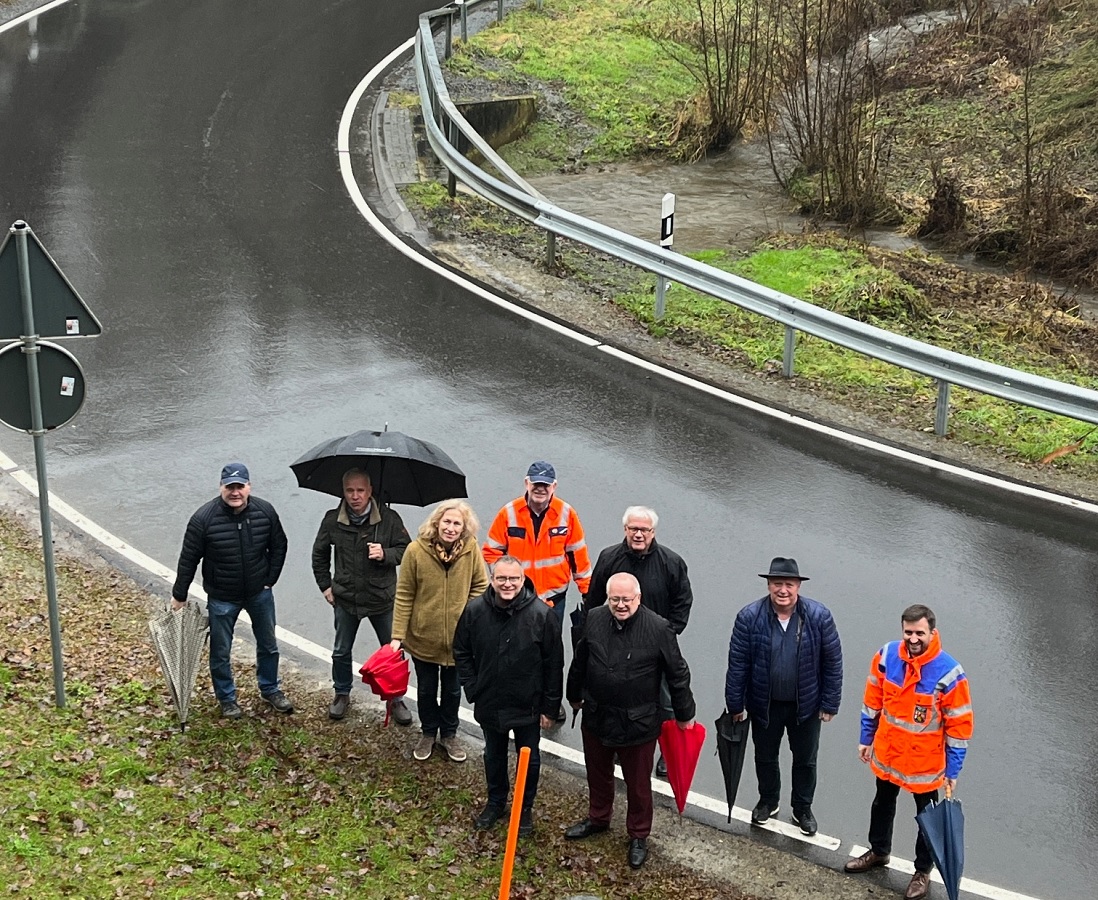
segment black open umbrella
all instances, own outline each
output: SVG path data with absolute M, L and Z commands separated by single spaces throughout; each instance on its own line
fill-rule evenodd
M 928 806 L 916 816 L 916 820 L 945 885 L 950 900 L 958 900 L 964 864 L 964 820 L 961 802 L 952 798 L 951 792 L 947 786 L 945 799 Z
M 300 486 L 339 497 L 343 496 L 342 477 L 348 469 L 358 467 L 370 475 L 374 493 L 381 502 L 423 506 L 451 498 L 467 496 L 465 475 L 449 456 L 433 444 L 398 432 L 367 430 L 323 441 L 290 465 Z
M 728 807 L 728 823 L 732 821 L 732 810 L 738 789 L 747 748 L 747 737 L 749 730 L 749 723 L 746 717 L 740 721 L 734 721 L 731 713 L 725 710 L 714 724 L 717 738 L 717 752 L 724 777 Z

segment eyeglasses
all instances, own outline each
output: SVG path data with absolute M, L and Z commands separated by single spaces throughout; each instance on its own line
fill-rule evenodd
M 650 527 L 640 526 L 625 526 L 625 531 L 633 533 L 646 534 L 652 532 L 654 529 Z
M 524 581 L 525 576 L 513 576 L 497 575 L 492 577 L 494 581 L 500 583 L 520 583 Z
M 608 597 L 607 602 L 609 605 L 620 606 L 626 606 L 636 600 L 637 596 L 631 597 Z

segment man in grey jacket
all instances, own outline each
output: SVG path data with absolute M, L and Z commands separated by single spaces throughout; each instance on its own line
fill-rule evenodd
M 372 498 L 372 485 L 369 475 L 361 469 L 352 468 L 343 475 L 343 502 L 324 516 L 312 549 L 312 567 L 317 584 L 334 613 L 335 637 L 332 655 L 333 700 L 329 709 L 329 718 L 342 719 L 347 712 L 352 681 L 352 651 L 361 620 L 368 617 L 381 646 L 391 641 L 397 568 L 411 539 L 400 516 Z M 390 713 L 399 725 L 409 726 L 413 719 L 402 697 L 390 700 Z M 334 547 L 334 575 L 331 568 Z

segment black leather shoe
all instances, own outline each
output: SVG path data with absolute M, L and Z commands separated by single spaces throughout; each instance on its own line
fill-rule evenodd
M 585 819 L 565 830 L 564 837 L 568 840 L 579 840 L 587 838 L 593 835 L 607 831 L 610 825 L 604 823 L 597 823 L 593 822 L 589 819 Z
M 630 867 L 634 869 L 640 869 L 644 864 L 648 855 L 647 840 L 643 838 L 634 838 L 630 840 L 628 855 L 628 862 Z
M 760 800 L 751 813 L 751 823 L 758 825 L 763 824 L 778 813 L 779 809 L 777 805 L 772 805 L 766 801 Z
M 534 825 L 532 809 L 526 808 L 521 810 L 518 832 L 518 837 L 523 838 L 532 836 L 534 832 Z
M 662 754 L 661 754 L 656 764 L 655 773 L 657 778 L 667 778 L 667 767 L 666 762 Z
M 811 836 L 816 834 L 818 829 L 818 824 L 810 808 L 799 811 L 793 811 L 792 818 L 793 823 L 799 826 L 803 834 Z
M 498 820 L 503 816 L 504 812 L 503 808 L 491 804 L 485 806 L 481 813 L 474 818 L 474 824 L 477 830 L 482 830 L 487 831 L 494 827 Z

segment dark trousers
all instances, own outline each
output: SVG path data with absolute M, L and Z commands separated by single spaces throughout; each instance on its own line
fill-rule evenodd
M 508 732 L 482 727 L 485 742 L 484 753 L 484 764 L 488 793 L 487 804 L 502 809 L 506 803 L 510 787 L 508 765 Z M 536 722 L 532 724 L 513 728 L 516 754 L 523 747 L 530 747 L 530 755 L 525 786 L 521 802 L 521 809 L 532 809 L 536 795 L 540 770 L 540 724 Z
M 334 694 L 349 694 L 352 686 L 352 651 L 362 618 L 340 606 L 338 602 L 333 607 L 335 636 L 332 654 L 332 673 Z M 381 646 L 390 643 L 393 618 L 393 611 L 391 607 L 387 612 L 369 615 L 368 618 Z
M 430 736 L 451 737 L 456 735 L 458 727 L 458 713 L 461 698 L 459 677 L 455 666 L 445 666 L 417 659 L 413 656 L 417 685 L 417 707 L 423 734 Z
M 900 786 L 877 777 L 876 782 L 876 794 L 872 803 L 869 833 L 869 843 L 873 852 L 883 855 L 891 854 L 894 819 Z M 914 867 L 917 872 L 929 874 L 933 867 L 933 859 L 920 829 L 916 842 Z M 926 793 L 914 793 L 916 812 L 920 812 L 930 804 L 938 800 L 938 791 L 934 790 Z
M 627 791 L 627 806 L 626 829 L 630 838 L 647 838 L 650 834 L 653 815 L 651 776 L 656 740 L 629 747 L 608 747 L 584 727 L 582 733 L 586 772 L 589 790 L 589 819 L 596 824 L 610 824 L 615 794 L 614 761 L 616 756 L 621 766 Z
M 791 805 L 794 812 L 804 811 L 812 805 L 816 786 L 817 754 L 819 743 L 821 721 L 816 714 L 804 723 L 797 723 L 797 703 L 792 701 L 770 701 L 768 725 L 761 727 L 757 718 L 751 721 L 754 756 L 760 799 L 775 808 L 779 805 L 781 786 L 778 757 L 783 734 L 787 734 L 792 757 L 792 780 Z

